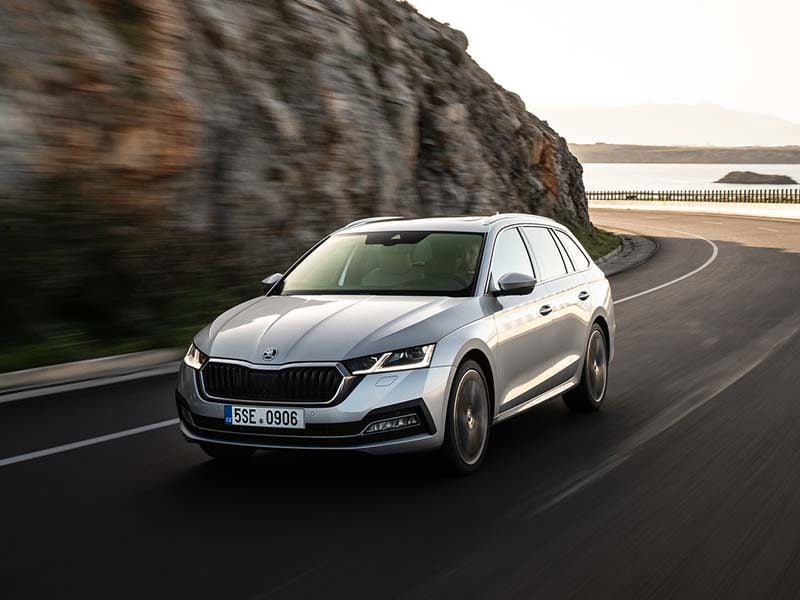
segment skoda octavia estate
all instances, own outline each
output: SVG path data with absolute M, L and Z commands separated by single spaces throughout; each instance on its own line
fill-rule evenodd
M 435 450 L 459 473 L 474 471 L 484 458 L 491 426 L 559 395 L 573 411 L 596 411 L 604 401 L 616 325 L 608 280 L 569 231 L 552 220 L 535 216 L 506 214 L 484 217 L 414 219 L 376 218 L 354 222 L 317 243 L 286 272 L 263 280 L 264 294 L 228 310 L 195 336 L 182 364 L 176 393 L 183 435 L 215 459 L 242 459 L 263 448 L 355 449 L 375 454 Z

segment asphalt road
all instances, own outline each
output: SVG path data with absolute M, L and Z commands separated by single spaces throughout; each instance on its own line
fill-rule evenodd
M 429 456 L 377 458 L 357 455 L 263 453 L 245 467 L 227 468 L 206 459 L 196 447 L 184 443 L 174 426 L 0 467 L 0 596 L 4 598 L 226 598 L 558 598 L 799 598 L 800 586 L 800 223 L 721 217 L 597 211 L 594 222 L 650 235 L 660 243 L 659 252 L 646 264 L 612 278 L 618 322 L 618 347 L 604 411 L 594 415 L 572 415 L 556 400 L 493 429 L 489 452 L 480 472 L 466 479 L 443 477 Z M 0 459 L 174 418 L 171 376 L 0 405 Z M 643 295 L 637 295 L 703 267 L 690 277 Z

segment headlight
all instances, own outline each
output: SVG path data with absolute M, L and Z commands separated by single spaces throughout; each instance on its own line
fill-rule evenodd
M 191 368 L 198 370 L 208 361 L 208 356 L 204 355 L 192 342 L 184 358 L 184 363 Z
M 435 344 L 429 344 L 386 353 L 373 355 L 345 361 L 344 365 L 352 374 L 356 375 L 413 369 L 424 368 L 430 365 Z

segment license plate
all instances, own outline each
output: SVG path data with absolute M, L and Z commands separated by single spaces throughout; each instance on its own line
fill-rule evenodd
M 305 429 L 304 409 L 292 408 L 259 407 L 224 405 L 225 425 L 249 426 L 266 428 Z

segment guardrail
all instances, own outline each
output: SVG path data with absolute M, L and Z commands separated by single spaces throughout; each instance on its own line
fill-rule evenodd
M 715 202 L 760 203 L 772 203 L 795 204 L 800 203 L 800 188 L 782 189 L 762 189 L 702 190 L 681 190 L 647 191 L 634 190 L 630 191 L 612 190 L 594 190 L 585 192 L 589 201 L 658 201 Z

